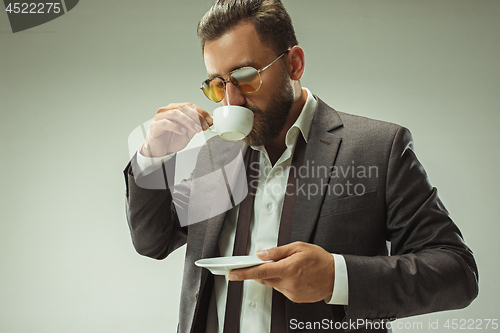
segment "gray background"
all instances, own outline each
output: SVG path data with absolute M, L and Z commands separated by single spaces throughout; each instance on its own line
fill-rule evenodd
M 0 333 L 175 332 L 184 250 L 180 250 L 162 262 L 139 256 L 132 247 L 124 212 L 124 185 L 122 171 L 128 160 L 127 137 L 132 130 L 153 116 L 158 108 L 172 102 L 192 101 L 211 111 L 216 107 L 198 89 L 206 74 L 195 32 L 196 24 L 213 1 L 205 0 L 162 1 L 83 0 L 70 12 L 55 20 L 24 32 L 12 34 L 4 11 L 0 11 L 0 159 Z M 500 319 L 498 278 L 499 232 L 498 194 L 499 182 L 500 68 L 499 64 L 500 0 L 317 0 L 309 1 L 285 0 L 306 56 L 306 70 L 302 83 L 336 109 L 401 124 L 412 130 L 418 155 L 448 209 L 475 253 L 480 272 L 480 295 L 469 308 L 405 319 L 398 322 L 422 322 L 425 332 L 429 321 L 439 320 L 439 332 L 449 332 L 443 326 L 447 319 Z

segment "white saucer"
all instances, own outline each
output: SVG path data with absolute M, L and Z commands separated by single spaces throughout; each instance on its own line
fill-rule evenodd
M 234 256 L 232 257 L 220 257 L 200 259 L 195 262 L 195 265 L 209 269 L 212 274 L 217 275 L 227 275 L 230 270 L 234 269 L 250 267 L 262 264 L 270 261 L 264 261 L 260 260 L 257 256 Z

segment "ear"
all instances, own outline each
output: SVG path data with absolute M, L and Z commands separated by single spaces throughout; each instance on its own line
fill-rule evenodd
M 305 68 L 305 59 L 304 52 L 301 47 L 296 45 L 291 48 L 286 55 L 287 63 L 287 68 L 289 75 L 291 79 L 296 81 L 300 80 L 304 72 Z

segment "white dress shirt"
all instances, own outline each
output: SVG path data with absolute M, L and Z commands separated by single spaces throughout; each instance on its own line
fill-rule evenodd
M 317 102 L 308 89 L 304 88 L 307 93 L 307 100 L 299 116 L 286 135 L 285 141 L 287 148 L 273 167 L 264 146 L 254 146 L 250 148 L 260 151 L 259 164 L 259 180 L 250 227 L 250 236 L 247 254 L 255 255 L 257 251 L 264 250 L 277 246 L 279 226 L 290 167 L 298 136 L 302 135 L 307 143 L 310 128 Z M 270 332 L 272 297 L 272 288 L 264 286 L 253 280 L 245 280 L 243 289 L 240 327 L 240 333 Z M 214 283 L 214 289 L 210 306 L 207 327 L 207 333 L 223 333 L 224 320 L 228 283 L 227 276 L 215 276 Z M 343 255 L 333 254 L 335 265 L 335 280 L 333 292 L 331 299 L 324 300 L 329 304 L 336 304 L 347 305 L 348 296 L 347 269 Z M 232 256 L 239 205 L 227 212 L 218 245 L 221 256 Z M 145 157 L 138 153 L 137 160 L 140 170 L 151 170 L 151 166 L 156 164 L 161 167 L 161 161 L 170 158 L 167 156 L 153 159 Z

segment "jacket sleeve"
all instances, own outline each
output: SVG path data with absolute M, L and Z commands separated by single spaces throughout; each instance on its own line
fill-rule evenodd
M 478 293 L 478 273 L 472 252 L 465 244 L 461 234 L 438 197 L 437 190 L 430 185 L 424 170 L 414 154 L 411 134 L 406 128 L 400 128 L 394 136 L 387 168 L 385 196 L 386 204 L 386 229 L 391 248 L 391 256 L 366 256 L 344 255 L 348 273 L 349 297 L 345 320 L 399 318 L 431 312 L 462 308 L 471 303 Z
M 187 237 L 187 229 L 180 226 L 177 210 L 186 210 L 187 203 L 183 204 L 182 198 L 188 198 L 190 189 L 189 180 L 175 186 L 175 192 L 169 189 L 167 178 L 173 179 L 173 174 L 175 166 L 175 157 L 167 162 L 160 168 L 144 176 L 133 174 L 135 159 L 135 155 L 124 171 L 126 186 L 126 210 L 128 223 L 134 247 L 139 254 L 157 259 L 163 259 L 176 249 L 185 244 Z M 175 206 L 172 193 L 176 196 Z

